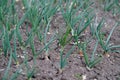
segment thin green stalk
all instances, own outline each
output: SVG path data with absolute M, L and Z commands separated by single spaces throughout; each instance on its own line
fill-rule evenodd
M 118 23 L 116 23 L 110 32 L 110 33 L 105 43 L 105 47 L 106 46 L 108 45 L 112 34 L 114 30 L 118 25 Z
M 89 65 L 89 60 L 87 59 L 89 59 L 87 54 L 86 51 L 86 45 L 87 44 L 83 43 L 83 48 L 82 49 L 84 57 L 84 58 L 86 65 L 90 66 Z
M 3 77 L 2 76 L 2 80 L 7 80 L 8 76 L 9 76 L 8 73 L 9 72 L 12 61 L 12 54 L 13 56 L 12 51 L 10 47 L 10 55 L 8 64 Z
M 46 46 L 48 42 L 47 43 L 47 38 L 48 28 L 49 30 L 51 20 L 50 19 L 46 27 L 44 35 L 44 45 Z M 47 46 L 45 50 L 46 50 L 45 55 L 46 60 L 49 60 L 48 56 L 49 54 L 48 53 L 49 47 Z
M 60 52 L 60 74 L 62 72 L 64 68 L 67 64 L 67 59 L 73 51 L 75 47 L 76 46 L 72 46 L 72 47 L 66 54 L 64 58 L 63 55 L 64 47 L 61 47 Z
M 16 40 L 16 30 L 14 30 L 14 48 L 13 57 L 17 65 L 19 65 L 19 63 L 17 59 L 17 50 L 16 52 L 17 48 L 16 43 L 17 45 Z

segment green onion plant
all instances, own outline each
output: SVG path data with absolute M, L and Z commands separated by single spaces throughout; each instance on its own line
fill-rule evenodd
M 118 0 L 103 0 L 101 1 L 103 6 L 104 11 L 106 11 L 110 12 L 111 11 L 113 15 L 114 16 L 119 15 L 120 11 L 120 3 L 119 5 L 120 1 Z
M 64 57 L 63 53 L 64 55 L 64 51 L 63 47 L 60 51 L 60 70 L 59 68 L 60 73 L 62 73 L 64 68 L 67 64 L 67 60 L 70 55 L 73 51 L 75 47 L 76 46 L 72 46 L 72 47 L 67 53 L 66 52 Z
M 101 31 L 100 31 L 102 27 L 102 25 L 100 25 L 104 22 L 102 21 L 98 26 L 96 32 L 96 36 L 99 42 L 99 43 L 104 51 L 104 53 L 115 52 L 120 50 L 114 50 L 112 49 L 119 48 L 120 48 L 120 45 L 111 45 L 110 43 L 110 39 L 114 30 L 118 25 L 120 23 L 116 23 L 113 27 L 108 36 L 106 40 L 104 40 L 101 36 Z
M 92 68 L 102 60 L 102 55 L 100 54 L 96 54 L 99 56 L 95 57 L 95 53 L 98 45 L 98 41 L 97 41 L 94 47 L 93 53 L 92 51 L 90 58 L 91 56 L 90 60 L 88 54 L 86 51 L 87 45 L 88 43 L 87 42 L 83 43 L 82 44 L 82 49 L 83 53 L 84 57 L 83 55 L 85 61 L 85 65 L 86 64 L 88 69 L 91 69 Z

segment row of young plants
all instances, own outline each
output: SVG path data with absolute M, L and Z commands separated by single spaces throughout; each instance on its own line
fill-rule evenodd
M 107 53 L 114 52 L 112 51 L 116 48 L 120 48 L 120 45 L 112 45 L 109 43 L 111 37 L 114 30 L 119 24 L 118 21 L 115 25 L 110 32 L 110 33 L 106 40 L 105 41 L 103 37 L 101 37 L 102 33 L 101 29 L 104 25 L 105 20 L 103 18 L 97 26 L 94 26 L 95 18 L 94 20 L 95 16 L 94 9 L 90 6 L 95 3 L 89 0 L 20 0 L 22 1 L 14 0 L 2 0 L 4 1 L 0 1 L 0 40 L 2 41 L 1 45 L 2 44 L 0 56 L 4 56 L 9 59 L 8 64 L 4 72 L 4 77 L 3 75 L 2 80 L 7 80 L 9 77 L 9 80 L 16 80 L 16 79 L 20 74 L 21 76 L 21 68 L 24 64 L 27 70 L 27 71 L 25 75 L 27 76 L 28 80 L 30 80 L 33 75 L 34 73 L 35 75 L 35 67 L 37 56 L 42 54 L 44 50 L 45 54 L 45 59 L 49 61 L 48 55 L 49 57 L 49 46 L 53 41 L 58 39 L 59 45 L 61 49 L 60 50 L 60 73 L 63 72 L 64 67 L 67 65 L 67 59 L 73 51 L 76 45 L 83 54 L 83 57 L 85 61 L 86 67 L 91 68 L 101 61 L 103 56 L 102 53 Z M 49 30 L 52 26 L 51 25 L 51 21 L 53 20 L 53 16 L 58 12 L 61 12 L 62 15 L 66 26 L 65 28 L 65 32 L 63 33 L 62 31 L 54 33 L 52 37 L 48 40 L 47 39 L 48 34 Z M 92 37 L 88 40 L 83 41 L 85 42 L 80 42 L 79 39 L 88 27 L 90 27 L 90 30 L 92 34 Z M 96 39 L 96 43 L 94 47 L 93 51 L 90 58 L 87 53 L 87 48 L 88 44 L 91 40 L 94 36 Z M 28 47 L 31 49 L 33 57 L 34 64 L 32 68 L 31 69 L 28 63 L 28 56 L 26 52 L 26 51 Z M 12 62 L 14 60 L 17 66 L 19 66 L 16 71 L 16 72 L 12 74 L 12 76 L 8 75 L 9 71 L 10 71 Z M 18 58 L 18 49 L 21 49 L 24 53 L 24 62 L 20 65 Z M 72 48 L 67 52 L 65 56 L 63 56 L 66 45 L 72 42 L 73 39 L 75 41 Z M 36 50 L 35 45 L 35 37 L 37 36 L 40 46 L 42 43 L 43 47 L 39 50 Z M 103 52 L 96 57 L 95 56 L 97 48 L 99 44 L 103 50 Z M 105 3 L 106 3 L 104 7 L 105 10 L 111 10 L 111 6 L 108 6 L 111 4 L 111 0 L 107 3 L 103 1 Z M 19 11 L 17 7 L 16 7 L 19 2 L 21 6 L 22 5 L 21 9 L 23 13 L 22 12 L 23 15 L 19 17 Z M 26 29 L 25 30 L 25 35 L 27 36 L 27 40 L 23 39 L 23 36 L 21 32 L 22 28 Z M 120 5 L 116 2 L 119 0 L 116 0 L 112 2 L 117 6 L 119 7 Z M 117 13 L 120 11 L 118 7 L 117 11 L 113 11 Z M 28 27 L 31 27 L 29 31 Z M 61 34 L 62 32 L 62 35 L 58 35 Z M 29 26 L 30 23 L 31 26 Z M 114 51 L 118 51 L 117 52 L 119 51 L 115 50 Z

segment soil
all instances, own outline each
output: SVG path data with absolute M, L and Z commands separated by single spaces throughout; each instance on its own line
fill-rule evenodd
M 21 65 L 24 61 L 24 55 L 27 54 L 28 58 L 27 62 L 28 60 L 29 69 L 32 70 L 32 67 L 35 67 L 34 73 L 32 76 L 32 80 L 120 80 L 120 53 L 118 52 L 114 53 L 110 53 L 108 54 L 109 56 L 104 55 L 102 61 L 96 65 L 96 66 L 89 70 L 86 66 L 84 59 L 80 56 L 78 48 L 76 46 L 74 51 L 73 52 L 67 60 L 68 63 L 67 64 L 64 69 L 62 73 L 59 72 L 59 64 L 60 58 L 59 56 L 60 52 L 59 50 L 60 48 L 58 44 L 58 40 L 56 40 L 50 45 L 49 56 L 49 60 L 45 60 L 44 53 L 45 53 L 44 50 L 42 55 L 41 53 L 38 57 L 37 55 L 36 63 L 34 63 L 34 60 L 32 52 L 29 46 L 28 47 L 25 54 L 20 48 L 17 51 L 17 52 L 19 56 L 18 58 Z M 101 10 L 97 5 L 95 9 L 96 17 L 98 20 L 98 22 L 104 17 L 106 21 L 105 25 L 102 29 L 103 33 L 104 31 L 106 36 L 107 37 L 110 31 L 114 25 L 116 21 L 120 21 L 119 15 L 114 16 L 110 13 L 112 12 L 105 12 L 102 10 Z M 54 15 L 53 20 L 51 23 L 50 34 L 47 35 L 48 39 L 49 40 L 54 33 L 58 31 L 63 26 L 65 26 L 61 13 L 58 12 L 58 13 Z M 1 80 L 7 66 L 7 64 L 9 60 L 9 58 L 2 55 L 0 57 L 0 63 L 1 61 L 0 68 L 0 80 Z M 110 42 L 113 44 L 120 44 L 120 26 L 118 26 L 112 35 Z M 27 74 L 26 76 L 27 69 L 25 65 L 23 64 L 21 67 L 21 73 L 16 80 L 27 80 Z M 96 40 L 92 39 L 88 46 L 87 51 L 88 55 L 89 54 L 93 51 L 93 47 L 95 43 L 95 41 Z M 9 73 L 9 76 L 11 76 L 18 68 L 13 60 L 12 63 Z M 84 32 L 85 35 L 79 40 L 83 41 L 91 36 L 89 28 L 88 28 L 86 32 Z M 34 42 L 36 50 L 38 50 L 43 47 L 42 44 L 39 43 L 37 38 L 36 36 Z M 71 44 L 67 44 L 64 50 L 64 55 L 70 50 L 73 45 Z M 21 32 L 24 39 L 25 41 L 26 39 L 24 26 L 23 29 L 21 26 Z M 100 46 L 98 46 L 97 53 L 101 54 L 102 52 L 102 50 Z M 30 25 L 29 28 L 31 27 Z M 7 79 L 9 80 L 9 78 Z

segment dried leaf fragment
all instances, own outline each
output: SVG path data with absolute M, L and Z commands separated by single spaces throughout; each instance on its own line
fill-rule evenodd
M 82 50 L 79 50 L 80 57 L 83 57 L 84 56 Z

